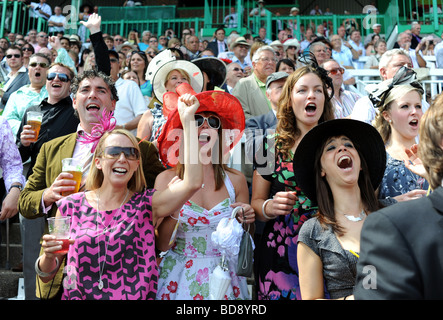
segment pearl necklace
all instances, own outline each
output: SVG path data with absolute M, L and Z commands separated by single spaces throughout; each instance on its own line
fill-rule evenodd
M 356 222 L 363 220 L 366 216 L 366 214 L 363 208 L 361 212 L 360 211 L 359 217 L 356 217 L 352 215 L 348 215 L 341 212 L 339 213 L 342 213 L 349 221 Z
M 99 240 L 100 242 L 99 236 L 103 234 L 103 235 L 108 231 L 110 231 L 114 229 L 117 223 L 118 214 L 120 213 L 121 209 L 125 202 L 129 193 L 129 189 L 127 189 L 127 192 L 122 203 L 121 204 L 113 218 L 114 222 L 111 228 L 108 229 L 112 222 L 112 220 L 107 227 L 102 221 L 98 221 L 99 211 L 100 213 L 99 206 L 99 202 L 100 200 L 99 193 L 97 193 L 97 210 L 96 229 L 98 232 L 98 222 L 103 225 L 104 229 L 101 233 L 97 234 L 98 250 L 99 275 L 98 290 L 102 290 L 104 286 L 102 279 L 105 263 L 106 265 L 106 261 L 108 246 L 109 242 L 106 243 L 105 248 L 105 252 L 103 264 L 100 268 L 100 257 L 101 259 Z

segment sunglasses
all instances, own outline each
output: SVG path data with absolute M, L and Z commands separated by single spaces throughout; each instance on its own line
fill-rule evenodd
M 205 117 L 199 114 L 197 114 L 194 116 L 196 123 L 197 121 L 197 127 L 201 127 L 205 121 L 205 119 L 209 126 L 209 127 L 215 129 L 219 129 L 220 127 L 220 120 L 217 116 L 213 115 L 208 116 L 210 117 Z
M 33 62 L 29 64 L 29 67 L 35 67 L 39 66 L 43 68 L 45 68 L 49 67 L 49 64 L 42 62 Z
M 129 160 L 138 160 L 140 155 L 139 156 L 139 151 L 134 147 L 124 147 L 113 146 L 109 147 L 106 147 L 103 152 L 104 157 L 108 159 L 118 159 L 122 153 L 123 153 L 126 159 Z
M 336 75 L 340 73 L 341 74 L 343 74 L 345 70 L 342 68 L 336 68 L 338 69 L 333 69 L 327 72 L 333 75 Z
M 33 50 L 29 47 L 24 47 L 23 46 L 22 51 L 31 51 Z
M 240 68 L 235 67 L 235 68 L 232 69 L 233 71 L 238 72 L 239 71 L 244 72 L 244 70 Z
M 114 41 L 122 42 L 124 40 L 121 38 L 115 38 Z
M 11 59 L 12 57 L 17 58 L 21 58 L 21 55 L 19 54 L 9 54 L 5 56 L 7 57 L 5 58 Z
M 47 80 L 50 81 L 54 80 L 57 76 L 61 82 L 66 82 L 70 81 L 69 76 L 67 74 L 61 73 L 49 73 L 47 76 Z

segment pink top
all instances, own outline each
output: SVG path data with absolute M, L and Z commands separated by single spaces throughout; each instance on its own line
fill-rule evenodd
M 120 208 L 110 211 L 100 211 L 97 215 L 97 209 L 91 206 L 86 199 L 84 192 L 73 194 L 57 202 L 60 211 L 63 216 L 72 216 L 71 223 L 70 238 L 75 239 L 75 243 L 70 246 L 67 256 L 66 277 L 63 281 L 64 290 L 62 299 L 67 300 L 101 299 L 108 300 L 138 300 L 155 299 L 157 289 L 158 273 L 155 254 L 154 229 L 152 221 L 152 196 L 155 190 L 147 190 L 142 193 L 135 193 L 127 203 Z M 100 273 L 103 284 L 102 290 L 99 287 Z

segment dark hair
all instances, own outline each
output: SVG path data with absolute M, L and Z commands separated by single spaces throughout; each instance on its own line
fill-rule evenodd
M 343 229 L 337 222 L 335 218 L 334 201 L 333 195 L 326 178 L 321 176 L 321 157 L 327 141 L 329 137 L 325 137 L 324 141 L 322 142 L 321 147 L 317 150 L 314 161 L 315 180 L 317 193 L 317 201 L 319 209 L 317 215 L 318 220 L 324 228 L 330 226 L 333 232 L 337 233 L 339 236 L 343 235 Z M 380 209 L 380 205 L 371 182 L 368 166 L 360 150 L 360 146 L 359 146 L 351 140 L 359 155 L 361 164 L 361 169 L 358 180 L 358 185 L 360 189 L 361 199 L 367 214 Z
M 71 91 L 74 96 L 76 96 L 79 87 L 81 82 L 85 79 L 93 79 L 97 77 L 101 78 L 108 86 L 111 92 L 111 99 L 117 101 L 119 100 L 116 87 L 115 86 L 114 82 L 111 78 L 111 77 L 100 71 L 96 71 L 95 69 L 90 69 L 92 70 L 87 70 L 82 73 L 82 74 L 75 76 L 71 84 Z
M 276 71 L 278 71 L 280 66 L 282 63 L 287 65 L 293 68 L 294 72 L 296 69 L 296 68 L 292 60 L 285 58 L 280 60 L 279 60 L 276 66 Z
M 52 61 L 50 57 L 48 55 L 41 53 L 37 52 L 39 53 L 35 53 L 31 55 L 29 59 L 30 59 L 34 57 L 40 57 L 46 59 L 48 62 L 48 66 L 51 65 Z

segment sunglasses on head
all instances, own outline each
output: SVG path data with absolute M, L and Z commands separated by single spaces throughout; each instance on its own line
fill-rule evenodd
M 106 147 L 103 152 L 104 158 L 113 159 L 118 159 L 122 153 L 123 153 L 126 159 L 129 160 L 138 160 L 139 158 L 139 151 L 134 147 L 127 147 L 109 146 L 111 147 Z
M 333 69 L 327 72 L 333 75 L 336 75 L 340 73 L 341 74 L 343 74 L 345 70 L 342 68 L 336 68 L 338 69 Z
M 197 114 L 194 116 L 196 123 L 197 121 L 197 127 L 201 127 L 205 121 L 205 119 L 209 126 L 209 127 L 215 129 L 219 129 L 220 127 L 220 120 L 217 116 L 213 115 L 208 116 L 210 117 L 205 117 L 199 114 Z
M 34 67 L 41 66 L 39 67 L 45 68 L 49 67 L 49 64 L 42 62 L 31 62 L 30 64 L 29 62 L 29 67 Z
M 66 82 L 70 81 L 69 76 L 67 74 L 61 73 L 57 73 L 53 72 L 55 73 L 49 73 L 47 76 L 47 80 L 51 81 L 55 79 L 58 75 L 59 80 L 62 82 Z
M 19 54 L 9 54 L 5 56 L 7 57 L 5 58 L 11 59 L 12 57 L 17 58 L 21 58 L 21 55 Z

